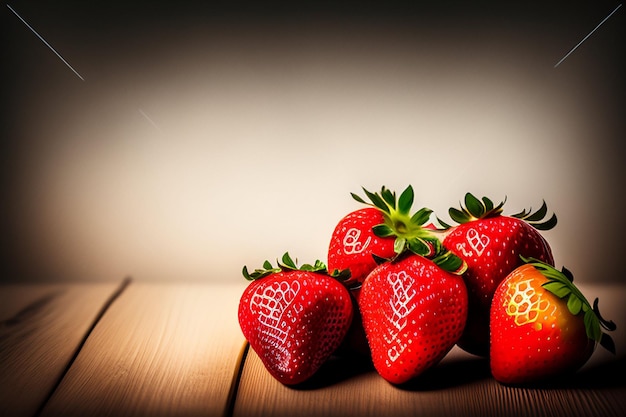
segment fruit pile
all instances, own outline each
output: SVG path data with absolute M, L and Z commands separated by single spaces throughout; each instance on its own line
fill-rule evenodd
M 589 359 L 598 343 L 615 354 L 615 345 L 606 331 L 615 330 L 616 325 L 600 316 L 597 298 L 592 306 L 574 284 L 572 274 L 566 268 L 556 269 L 550 245 L 539 232 L 555 227 L 557 220 L 554 214 L 548 219 L 545 201 L 539 210 L 503 215 L 504 201 L 497 205 L 485 197 L 479 199 L 467 192 L 461 208 L 450 208 L 448 213 L 455 225 L 446 224 L 425 207 L 413 212 L 414 192 L 410 185 L 399 196 L 383 186 L 378 194 L 364 189 L 367 200 L 353 193 L 353 199 L 366 206 L 348 214 L 338 222 L 330 239 L 327 262 L 299 265 L 286 252 L 274 267 L 269 261 L 251 272 L 244 265 L 243 276 L 251 281 L 240 298 L 238 318 L 242 332 L 271 375 L 285 385 L 295 385 L 310 379 L 332 355 L 357 353 L 367 356 L 381 377 L 393 384 L 402 384 L 415 378 L 438 363 L 455 345 L 472 354 L 488 358 L 492 375 L 500 383 L 509 385 L 526 384 L 563 376 L 575 372 Z

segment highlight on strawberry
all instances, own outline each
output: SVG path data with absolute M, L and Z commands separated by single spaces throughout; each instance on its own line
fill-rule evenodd
M 489 355 L 489 312 L 493 295 L 498 285 L 509 273 L 522 264 L 521 256 L 535 258 L 554 266 L 554 261 L 551 247 L 540 232 L 552 229 L 558 223 L 555 213 L 546 219 L 548 211 L 545 201 L 537 211 L 526 210 L 510 215 L 502 214 L 506 199 L 496 205 L 487 196 L 479 199 L 470 193 L 466 193 L 461 209 L 449 208 L 449 215 L 458 225 L 451 226 L 436 218 L 446 231 L 443 240 L 443 245 L 466 262 L 467 268 L 463 275 L 469 294 L 469 310 L 467 322 L 464 332 L 458 343 L 459 347 L 470 353 L 485 357 Z
M 524 264 L 513 271 L 500 283 L 494 295 L 490 313 L 491 340 L 490 347 L 490 366 L 493 377 L 502 384 L 521 385 L 565 377 L 574 373 L 588 361 L 598 344 L 615 354 L 615 346 L 611 337 L 602 330 L 611 331 L 616 329 L 615 323 L 603 319 L 598 308 L 598 299 L 591 305 L 573 282 L 573 275 L 564 266 L 561 271 L 540 260 L 523 258 Z
M 238 311 L 238 319 L 243 335 L 271 375 L 285 385 L 294 385 L 304 382 L 316 373 L 341 344 L 350 326 L 353 315 L 353 305 L 348 288 L 351 282 L 348 271 L 336 271 L 329 273 L 324 263 L 318 260 L 313 264 L 298 265 L 286 251 L 276 268 L 269 261 L 265 261 L 263 267 L 250 272 L 245 265 L 242 272 L 245 278 L 251 281 L 241 296 Z

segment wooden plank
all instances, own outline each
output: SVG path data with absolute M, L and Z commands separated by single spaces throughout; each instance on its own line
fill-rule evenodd
M 336 358 L 329 362 L 310 380 L 296 388 L 281 385 L 269 375 L 255 353 L 251 349 L 246 356 L 233 413 L 234 417 L 275 416 L 396 416 L 517 416 L 626 416 L 626 386 L 624 380 L 626 339 L 625 334 L 626 322 L 621 323 L 626 317 L 623 300 L 626 296 L 626 286 L 581 286 L 581 290 L 590 298 L 599 297 L 601 311 L 605 317 L 618 323 L 618 331 L 613 335 L 618 346 L 617 358 L 598 349 L 590 361 L 566 385 L 538 388 L 517 388 L 501 386 L 491 377 L 487 360 L 470 355 L 455 347 L 440 364 L 418 379 L 402 387 L 393 386 L 381 378 L 369 364 L 351 358 Z
M 101 319 L 57 390 L 42 412 L 42 416 L 132 416 L 203 415 L 207 416 L 222 415 L 227 412 L 234 382 L 237 376 L 245 342 L 237 322 L 237 305 L 244 287 L 231 285 L 132 283 Z
M 10 284 L 0 286 L 0 416 L 34 416 L 50 394 L 62 376 L 87 334 L 109 299 L 120 285 L 119 282 L 93 284 Z

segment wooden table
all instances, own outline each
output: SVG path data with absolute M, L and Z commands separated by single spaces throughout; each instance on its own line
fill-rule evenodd
M 256 355 L 247 345 L 238 327 L 236 313 L 239 297 L 245 285 L 223 285 L 192 283 L 146 283 L 126 279 L 119 282 L 89 284 L 71 283 L 0 286 L 0 416 L 267 416 L 569 416 L 626 416 L 626 336 L 626 285 L 580 285 L 589 299 L 599 297 L 602 314 L 618 323 L 618 331 L 613 334 L 618 350 L 616 357 L 599 348 L 578 374 L 564 385 L 538 388 L 513 388 L 500 385 L 490 376 L 487 362 L 455 348 L 423 378 L 402 388 L 391 385 L 378 376 L 370 366 L 355 358 L 332 359 L 313 378 L 295 389 L 283 386 L 269 376 Z

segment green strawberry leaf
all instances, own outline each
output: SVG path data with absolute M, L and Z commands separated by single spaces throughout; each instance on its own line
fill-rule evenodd
M 378 208 L 385 213 L 389 214 L 390 213 L 390 209 L 389 205 L 385 202 L 384 198 L 380 196 L 376 193 L 373 193 L 363 188 L 363 190 L 367 196 L 372 202 L 374 206 Z M 384 192 L 385 188 L 384 189 L 384 186 L 382 191 L 384 195 Z
M 329 273 L 329 276 L 335 279 L 341 283 L 349 290 L 355 290 L 361 287 L 363 283 L 353 278 L 349 269 L 338 270 L 340 269 L 335 269 Z
M 571 289 L 567 285 L 555 280 L 556 281 L 549 281 L 542 286 L 558 297 L 563 298 L 571 294 Z
M 425 240 L 417 238 L 408 241 L 408 249 L 412 252 L 426 257 L 430 256 L 434 252 L 432 246 L 428 244 Z
M 486 212 L 490 212 L 494 209 L 494 205 L 492 201 L 488 198 L 487 197 L 483 197 L 482 200 L 485 207 Z
M 615 354 L 613 340 L 601 330 L 603 329 L 610 331 L 616 330 L 616 325 L 611 321 L 605 320 L 600 314 L 598 307 L 598 299 L 596 298 L 592 307 L 584 296 L 573 282 L 573 275 L 569 270 L 563 267 L 561 271 L 542 261 L 532 258 L 528 258 L 520 257 L 524 262 L 533 266 L 539 270 L 546 278 L 548 281 L 541 286 L 559 298 L 568 297 L 566 302 L 568 310 L 572 315 L 577 315 L 582 312 L 583 316 L 583 320 L 588 338 L 594 341 Z
M 592 310 L 587 310 L 584 314 L 583 318 L 584 320 L 587 336 L 591 339 L 599 342 L 601 338 L 601 334 L 602 334 L 598 319 L 596 315 L 594 314 Z
M 382 257 L 372 253 L 372 257 L 377 265 L 380 265 L 384 263 L 389 262 L 393 260 L 393 258 L 388 258 Z
M 294 261 L 287 251 L 282 257 L 280 262 L 277 259 L 277 267 L 274 267 L 268 260 L 264 261 L 262 268 L 255 269 L 253 272 L 249 272 L 247 266 L 242 267 L 242 275 L 248 280 L 256 280 L 275 273 L 286 271 L 297 270 L 313 272 L 327 273 L 327 267 L 322 261 L 316 260 L 314 264 L 303 264 L 300 268 L 297 264 L 297 259 Z
M 353 199 L 354 199 L 358 202 L 364 204 L 369 204 L 359 196 L 357 194 L 351 193 L 350 193 Z
M 458 223 L 461 224 L 469 222 L 471 218 L 470 214 L 463 210 L 463 211 L 459 210 L 455 208 L 450 208 L 449 210 L 449 214 L 452 219 L 453 220 Z
M 440 255 L 433 259 L 433 262 L 441 268 L 456 275 L 462 275 L 467 269 L 467 264 L 463 259 L 448 251 Z
M 582 305 L 583 305 L 582 301 L 578 297 L 571 293 L 570 294 L 567 301 L 567 305 L 568 309 L 573 315 L 577 315 L 582 309 Z
M 452 226 L 444 222 L 438 217 L 436 217 L 437 222 L 442 226 L 440 227 L 444 230 L 447 230 L 451 228 Z
M 403 215 L 409 215 L 414 199 L 414 194 L 412 186 L 409 185 L 401 194 L 398 201 L 398 212 Z M 395 205 L 395 195 L 394 197 L 394 203 Z
M 544 222 L 529 223 L 538 230 L 544 231 L 553 229 L 556 225 L 558 221 L 556 215 L 557 214 L 553 214 L 551 218 Z
M 422 225 L 428 221 L 432 213 L 432 210 L 427 208 L 422 208 L 414 214 L 411 218 L 411 222 L 418 225 Z
M 407 241 L 405 238 L 401 237 L 397 237 L 394 243 L 394 253 L 399 254 L 403 253 L 406 246 Z
M 539 210 L 538 210 L 533 214 L 528 215 L 525 219 L 526 221 L 533 222 L 541 221 L 545 216 L 547 213 L 547 205 L 545 201 L 546 200 L 544 200 L 542 205 Z
M 346 280 L 350 278 L 351 278 L 351 273 L 349 269 L 345 269 L 341 270 L 336 268 L 331 272 L 329 274 L 331 277 L 336 278 L 342 280 Z
M 452 207 L 447 212 L 452 219 L 459 224 L 466 223 L 473 220 L 494 217 L 501 214 L 506 198 L 495 207 L 493 201 L 486 197 L 479 199 L 469 192 L 465 194 L 464 201 L 464 205 L 460 203 L 460 209 Z M 450 227 L 438 219 L 445 229 L 449 229 Z
M 388 237 L 393 236 L 396 234 L 395 233 L 388 225 L 384 224 L 378 224 L 380 225 L 373 226 L 372 229 L 373 233 L 377 236 L 382 237 Z
M 289 269 L 297 270 L 298 268 L 295 262 L 291 259 L 291 258 L 287 251 L 283 256 L 282 259 L 283 266 L 285 266 Z M 281 266 L 280 263 L 279 266 Z
M 562 274 L 571 282 L 573 282 L 574 278 L 574 277 L 571 271 L 565 267 L 563 266 L 561 270 Z
M 356 280 L 352 279 L 351 273 L 349 269 L 340 270 L 335 268 L 332 272 L 328 271 L 325 263 L 317 259 L 313 264 L 306 263 L 300 266 L 297 265 L 297 258 L 295 261 L 287 252 L 282 256 L 281 261 L 277 261 L 277 267 L 273 267 L 271 263 L 266 260 L 263 264 L 263 268 L 256 269 L 250 273 L 246 265 L 242 269 L 242 273 L 245 278 L 250 281 L 257 280 L 276 273 L 292 271 L 302 271 L 323 274 L 337 280 L 349 290 L 357 289 L 361 284 Z
M 465 196 L 465 205 L 467 209 L 472 216 L 476 218 L 481 218 L 485 213 L 485 207 L 482 202 L 470 193 L 468 192 Z
M 525 221 L 538 230 L 544 231 L 549 230 L 555 227 L 558 221 L 555 213 L 548 219 L 544 221 L 545 217 L 547 213 L 547 205 L 544 200 L 541 207 L 535 212 L 523 210 L 522 212 L 511 215 L 511 216 Z
M 245 265 L 243 268 L 242 273 L 246 280 L 251 281 L 259 279 L 275 273 L 281 272 L 281 268 L 272 268 L 270 264 L 266 261 L 263 265 L 263 269 L 256 269 L 250 273 Z
M 299 270 L 313 272 L 326 272 L 327 268 L 325 264 L 321 261 L 317 259 L 313 265 L 308 264 L 304 264 L 299 267 Z
M 381 193 L 380 194 L 385 202 L 390 208 L 395 209 L 396 209 L 396 197 L 395 193 L 383 186 L 381 189 Z

